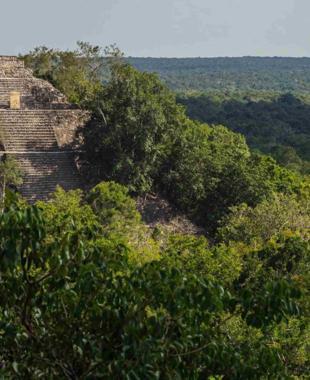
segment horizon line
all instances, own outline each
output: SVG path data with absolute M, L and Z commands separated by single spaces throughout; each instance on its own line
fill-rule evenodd
M 162 56 L 140 55 L 125 55 L 122 57 L 126 58 L 151 59 L 240 59 L 244 58 L 267 59 L 310 59 L 310 55 L 308 56 L 294 56 L 286 55 L 288 56 L 282 55 L 238 55 L 234 56 L 226 55 L 202 56 Z M 21 58 L 24 54 L 20 53 L 15 55 L 13 54 L 1 54 L 0 52 L 0 57 L 11 58 Z M 103 55 L 102 58 L 106 58 Z M 24 53 L 27 54 L 29 53 Z
M 269 55 L 251 55 L 229 56 L 177 56 L 149 56 L 129 55 L 125 55 L 124 58 L 139 58 L 143 59 L 147 58 L 154 59 L 211 59 L 226 58 L 235 59 L 248 58 L 275 59 L 275 58 L 282 59 L 310 59 L 310 56 L 283 56 L 277 55 L 273 56 Z

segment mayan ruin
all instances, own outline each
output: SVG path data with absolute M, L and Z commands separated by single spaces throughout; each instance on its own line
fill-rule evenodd
M 77 147 L 75 139 L 76 130 L 85 124 L 88 114 L 66 101 L 65 97 L 48 82 L 34 77 L 31 71 L 24 67 L 24 62 L 15 57 L 0 56 L 0 129 L 1 155 L 12 155 L 18 163 L 22 172 L 23 184 L 18 189 L 25 198 L 32 202 L 41 199 L 46 199 L 55 189 L 58 184 L 66 190 L 82 187 L 75 161 L 75 151 Z

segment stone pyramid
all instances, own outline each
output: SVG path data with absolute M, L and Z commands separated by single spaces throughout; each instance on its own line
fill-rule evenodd
M 8 57 L 0 56 L 0 130 L 1 154 L 12 155 L 17 161 L 23 173 L 23 184 L 18 189 L 25 198 L 32 202 L 41 199 L 47 199 L 58 184 L 66 190 L 78 188 L 82 185 L 75 161 L 77 142 L 75 137 L 77 129 L 84 126 L 89 118 L 89 114 L 66 101 L 65 97 L 48 82 L 34 77 L 31 70 L 25 68 L 23 62 L 16 57 Z

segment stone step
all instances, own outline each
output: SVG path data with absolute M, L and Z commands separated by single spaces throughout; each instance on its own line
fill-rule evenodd
M 3 137 L 5 149 L 8 151 L 45 151 L 57 149 L 57 143 L 55 134 L 52 126 L 54 121 L 50 116 L 50 113 L 39 112 L 33 111 L 34 112 L 14 111 L 8 111 L 0 112 L 0 126 Z
M 33 202 L 39 199 L 45 199 L 52 193 L 53 193 L 58 185 L 62 187 L 66 190 L 69 190 L 81 187 L 81 180 L 77 169 L 74 163 L 74 155 L 71 153 L 56 152 L 58 153 L 42 154 L 32 154 L 30 153 L 14 155 L 19 164 L 20 168 L 23 173 L 23 184 L 20 189 L 22 195 L 32 202 Z

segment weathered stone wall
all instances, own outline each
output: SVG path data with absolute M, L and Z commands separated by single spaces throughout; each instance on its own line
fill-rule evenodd
M 12 56 L 0 56 L 0 76 L 5 76 L 10 77 L 8 76 L 14 77 L 17 73 L 17 69 L 23 69 L 24 67 L 24 62 L 16 57 Z
M 53 128 L 56 137 L 57 143 L 60 148 L 64 148 L 69 147 L 72 149 L 77 149 L 83 143 L 77 137 L 76 132 L 81 128 L 83 128 L 90 118 L 90 113 L 80 110 L 68 110 L 65 112 L 54 111 L 53 119 L 54 117 Z

